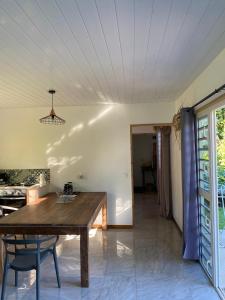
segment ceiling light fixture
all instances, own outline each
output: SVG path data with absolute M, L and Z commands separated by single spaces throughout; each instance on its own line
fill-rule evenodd
M 65 120 L 61 118 L 56 115 L 53 107 L 53 95 L 57 92 L 54 90 L 50 90 L 48 91 L 52 96 L 52 108 L 49 115 L 40 119 L 40 123 L 52 125 L 61 125 L 65 124 Z

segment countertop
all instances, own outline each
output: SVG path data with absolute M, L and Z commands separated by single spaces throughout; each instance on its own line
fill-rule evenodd
M 43 185 L 45 186 L 40 186 L 40 184 L 33 184 L 35 185 L 27 186 L 20 185 L 16 186 L 8 185 L 4 185 L 0 186 L 0 190 L 4 190 L 17 189 L 22 189 L 27 190 L 34 189 L 38 189 L 38 188 L 47 186 L 49 184 Z

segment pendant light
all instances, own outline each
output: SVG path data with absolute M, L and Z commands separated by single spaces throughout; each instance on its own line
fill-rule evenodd
M 56 115 L 53 107 L 53 95 L 57 92 L 54 90 L 50 90 L 48 91 L 52 96 L 52 108 L 49 115 L 40 119 L 40 123 L 52 125 L 63 125 L 65 122 L 65 120 L 61 118 Z

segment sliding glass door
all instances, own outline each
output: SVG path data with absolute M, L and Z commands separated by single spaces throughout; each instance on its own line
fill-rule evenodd
M 218 241 L 217 250 L 217 268 L 218 276 L 217 285 L 220 290 L 223 294 L 225 299 L 225 107 L 222 106 L 217 108 L 213 113 L 215 118 L 215 136 L 214 143 L 216 151 L 215 150 L 216 162 L 216 199 L 215 204 L 216 202 L 217 222 Z
M 222 103 L 212 106 L 197 114 L 197 140 L 198 162 L 199 198 L 200 232 L 200 261 L 203 268 L 214 285 L 219 291 L 223 298 L 225 299 L 225 101 Z

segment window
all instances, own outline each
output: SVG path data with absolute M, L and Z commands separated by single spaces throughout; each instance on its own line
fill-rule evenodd
M 207 115 L 197 119 L 197 133 L 198 169 L 199 193 L 199 199 L 200 221 L 200 261 L 203 267 L 208 274 L 211 279 L 212 277 L 213 270 L 212 261 L 212 235 L 211 228 L 212 230 L 211 207 L 211 195 L 210 190 L 211 186 L 210 171 L 210 163 L 209 140 L 209 119 Z

